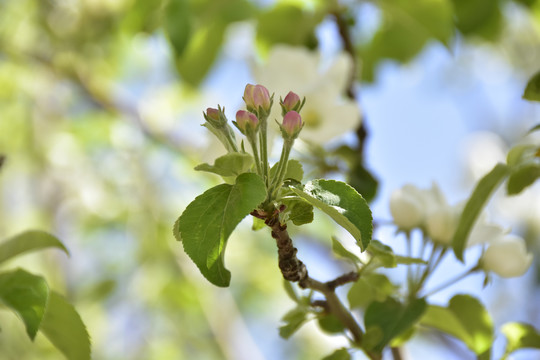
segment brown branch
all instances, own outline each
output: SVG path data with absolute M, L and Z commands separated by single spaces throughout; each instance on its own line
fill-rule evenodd
M 281 224 L 279 220 L 279 211 L 275 211 L 266 217 L 265 223 L 272 229 L 271 235 L 276 241 L 278 249 L 278 264 L 284 278 L 289 281 L 298 282 L 300 287 L 304 288 L 308 288 L 319 292 L 325 296 L 325 300 L 317 302 L 317 306 L 322 306 L 338 318 L 351 333 L 356 344 L 360 347 L 363 337 L 363 331 L 348 309 L 343 305 L 335 293 L 335 288 L 340 285 L 353 281 L 354 278 L 358 279 L 358 274 L 346 274 L 326 283 L 318 281 L 309 277 L 306 266 L 296 257 L 297 251 L 288 233 L 286 224 Z M 255 210 L 252 215 L 260 218 L 266 213 Z
M 339 286 L 341 286 L 351 282 L 355 282 L 359 279 L 359 275 L 358 272 L 353 271 L 346 274 L 342 275 L 335 279 L 331 281 L 328 281 L 326 284 L 329 288 L 333 290 Z
M 391 347 L 391 353 L 394 360 L 403 360 L 403 358 L 401 348 L 397 347 Z
M 358 68 L 358 60 L 350 34 L 349 27 L 342 11 L 337 9 L 331 12 L 334 18 L 340 35 L 344 50 L 350 55 L 353 64 L 348 81 L 346 93 L 349 98 L 356 101 L 358 95 L 354 87 L 357 76 Z M 365 142 L 368 135 L 368 129 L 367 131 L 365 116 L 361 115 L 361 122 L 356 131 L 357 138 L 359 143 L 358 144 L 357 151 L 361 159 L 363 159 Z

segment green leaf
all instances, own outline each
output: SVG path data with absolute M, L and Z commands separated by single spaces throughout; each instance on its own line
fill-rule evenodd
M 370 244 L 367 249 L 370 254 L 379 261 L 380 265 L 387 268 L 393 268 L 400 264 L 408 265 L 413 264 L 427 264 L 427 262 L 421 259 L 417 258 L 395 255 L 391 247 L 384 244 L 377 240 L 372 240 Z
M 530 8 L 538 2 L 538 0 L 514 0 L 515 2 L 527 7 Z
M 266 225 L 264 220 L 256 217 L 253 217 L 253 221 L 252 228 L 253 231 L 257 231 L 262 229 L 267 226 Z
M 383 267 L 392 268 L 397 266 L 397 263 L 395 255 L 393 252 L 392 248 L 384 244 L 377 240 L 372 240 L 367 249 L 370 254 L 380 262 Z
M 20 268 L 15 271 L 0 273 L 0 301 L 16 313 L 21 319 L 24 322 L 28 336 L 33 340 L 42 322 L 49 295 L 49 289 L 47 283 L 43 277 L 31 274 Z
M 523 98 L 523 99 L 533 101 L 540 101 L 540 71 L 539 71 L 530 79 L 524 91 Z
M 223 260 L 227 240 L 238 223 L 261 203 L 265 198 L 266 194 L 265 185 L 259 176 L 253 173 L 244 173 L 237 177 L 235 185 L 222 184 L 208 190 L 190 203 L 175 224 L 174 231 L 175 237 L 182 240 L 185 251 L 198 267 L 202 274 L 213 284 L 224 287 L 230 284 L 230 272 L 225 268 Z
M 178 57 L 182 56 L 192 34 L 192 21 L 191 23 L 192 15 L 190 12 L 189 5 L 187 0 L 170 0 L 168 3 L 164 12 L 163 27 L 168 39 L 174 50 L 175 55 Z
M 393 338 L 391 342 L 389 344 L 390 347 L 398 347 L 402 346 L 406 343 L 416 334 L 417 328 L 418 327 L 412 327 L 407 330 L 403 332 L 399 335 Z
M 379 183 L 372 173 L 364 167 L 360 160 L 357 160 L 351 169 L 348 175 L 347 182 L 361 194 L 369 204 L 375 197 L 377 193 Z M 356 155 L 356 159 L 360 159 L 360 157 Z
M 540 123 L 536 125 L 531 128 L 527 133 L 528 134 L 535 132 L 540 130 Z
M 314 47 L 317 43 L 314 32 L 317 25 L 324 17 L 322 13 L 304 10 L 298 6 L 291 4 L 279 4 L 266 12 L 259 15 L 257 26 L 257 42 L 266 50 L 278 43 Z
M 426 265 L 429 263 L 423 259 L 411 257 L 406 256 L 396 255 L 396 260 L 397 264 L 409 265 L 414 264 L 421 264 Z
M 419 0 L 415 1 L 403 0 L 382 0 L 380 4 L 383 20 L 370 43 L 361 50 L 362 66 L 362 79 L 372 82 L 374 70 L 379 61 L 386 58 L 405 62 L 410 60 L 419 53 L 430 40 L 437 40 L 448 46 L 453 34 L 453 8 L 449 0 Z
M 44 318 L 40 330 L 51 342 L 51 343 L 65 355 L 68 360 L 90 360 L 90 341 L 88 332 L 80 316 L 72 305 L 67 302 L 61 295 L 53 291 L 51 291 Z
M 352 263 L 356 265 L 362 263 L 362 262 L 359 257 L 349 251 L 343 247 L 343 246 L 340 242 L 336 237 L 332 237 L 332 250 L 333 252 L 336 256 L 350 260 Z
M 407 331 L 416 324 L 426 309 L 427 305 L 425 299 L 413 299 L 409 304 L 403 304 L 392 298 L 388 298 L 383 302 L 373 302 L 366 310 L 364 319 L 366 330 L 366 337 L 379 340 L 371 342 L 371 349 L 380 353 L 388 343 L 394 338 Z M 376 336 L 369 334 L 374 332 Z
M 476 354 L 482 354 L 489 350 L 492 344 L 494 333 L 492 321 L 488 313 L 480 302 L 472 296 L 466 295 L 456 295 L 451 299 L 447 308 L 438 306 L 430 305 L 427 310 L 421 321 L 422 325 L 434 328 L 438 330 L 453 336 L 462 341 Z
M 383 302 L 399 288 L 391 282 L 386 275 L 375 273 L 370 273 L 368 274 L 362 274 L 359 280 L 354 283 L 350 289 L 347 296 L 350 308 L 364 308 L 374 301 Z
M 287 295 L 288 295 L 290 299 L 297 303 L 300 303 L 300 299 L 298 296 L 298 295 L 293 287 L 292 283 L 284 279 L 283 280 L 283 285 Z
M 486 175 L 480 180 L 467 202 L 459 220 L 457 228 L 452 241 L 452 245 L 456 256 L 459 260 L 463 261 L 463 253 L 471 230 L 478 217 L 489 198 L 498 186 L 499 186 L 509 173 L 509 169 L 506 165 L 499 163 Z
M 326 356 L 321 360 L 349 360 L 352 358 L 351 357 L 347 349 L 345 348 L 340 348 L 342 349 L 338 349 L 331 354 L 327 356 Z
M 504 353 L 509 354 L 517 350 L 527 348 L 533 348 L 540 349 L 540 332 L 531 325 L 525 323 L 513 322 L 511 323 L 507 323 L 502 326 L 501 331 L 507 339 L 506 352 Z
M 345 330 L 345 326 L 343 324 L 335 315 L 331 314 L 321 314 L 318 319 L 318 324 L 321 329 L 325 332 L 331 334 L 341 333 Z
M 522 191 L 527 187 L 533 184 L 540 176 L 540 164 L 532 162 L 533 163 L 526 163 L 512 170 L 507 183 L 507 195 L 514 195 L 518 194 Z
M 300 306 L 290 311 L 284 316 L 282 320 L 285 324 L 279 328 L 279 334 L 282 338 L 287 339 L 295 333 L 307 320 L 306 315 L 307 317 L 307 310 L 304 306 Z
M 250 170 L 254 162 L 253 158 L 249 153 L 233 152 L 222 156 L 216 159 L 214 165 L 210 165 L 206 163 L 201 164 L 195 167 L 195 170 L 214 173 L 223 177 L 235 177 Z
M 536 149 L 537 151 L 537 146 L 530 144 L 520 144 L 515 146 L 510 149 L 507 155 L 507 166 L 516 166 L 535 157 Z
M 488 0 L 452 0 L 455 11 L 456 26 L 464 36 L 476 35 L 488 40 L 495 40 L 501 32 L 503 23 L 503 18 L 498 1 Z
M 324 212 L 350 233 L 356 240 L 359 247 L 365 251 L 371 240 L 372 232 L 372 216 L 371 211 L 367 203 L 357 191 L 345 183 L 333 180 L 326 180 L 320 179 L 308 182 L 304 187 L 303 191 L 294 187 L 290 188 L 293 192 Z
M 217 58 L 223 42 L 223 37 L 226 29 L 226 25 L 219 21 L 216 21 L 208 23 L 194 31 L 192 36 L 181 56 L 176 58 L 176 68 L 183 81 L 194 87 L 198 86 L 211 68 Z
M 12 258 L 20 254 L 30 251 L 38 250 L 51 247 L 59 248 L 69 255 L 68 251 L 61 241 L 52 235 L 42 231 L 33 230 L 29 231 L 26 231 L 10 238 L 0 244 L 0 263 Z
M 285 180 L 290 179 L 297 180 L 295 181 L 301 182 L 304 176 L 302 164 L 297 160 L 293 159 L 290 159 L 287 163 L 287 167 L 284 178 Z
M 305 224 L 310 223 L 314 220 L 313 206 L 303 199 L 295 200 L 284 199 L 283 202 L 287 207 L 288 219 L 294 223 L 292 224 L 299 226 Z

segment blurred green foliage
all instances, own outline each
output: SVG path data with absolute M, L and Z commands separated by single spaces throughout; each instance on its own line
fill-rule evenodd
M 6 158 L 0 172 L 0 238 L 31 228 L 43 228 L 63 238 L 72 255 L 68 260 L 51 253 L 24 255 L 8 264 L 41 274 L 51 288 L 58 289 L 79 312 L 92 338 L 92 352 L 95 359 L 234 359 L 243 348 L 258 354 L 263 346 L 295 359 L 314 359 L 332 351 L 309 330 L 302 330 L 293 344 L 275 339 L 260 345 L 253 340 L 251 333 L 276 333 L 275 324 L 290 302 L 281 291 L 281 277 L 276 268 L 274 243 L 253 238 L 247 223 L 230 239 L 228 264 L 238 275 L 229 291 L 208 286 L 171 236 L 171 225 L 194 193 L 216 182 L 192 171 L 201 155 L 167 131 L 171 128 L 143 117 L 137 104 L 130 102 L 128 97 L 150 82 L 149 63 L 159 55 L 171 64 L 165 72 L 175 105 L 185 106 L 193 99 L 186 89 L 202 85 L 222 54 L 225 36 L 233 23 L 248 20 L 256 29 L 256 39 L 261 55 L 272 45 L 281 43 L 317 47 L 316 27 L 337 13 L 354 18 L 357 2 L 350 2 L 350 9 L 334 1 L 291 1 L 263 6 L 260 2 L 244 0 L 209 1 L 185 0 L 82 0 L 70 1 L 0 0 L 0 154 Z M 504 7 L 511 3 L 524 4 L 538 14 L 538 1 L 469 1 L 448 0 L 386 1 L 373 2 L 381 12 L 381 22 L 366 43 L 353 43 L 356 54 L 363 62 L 361 78 L 376 81 L 377 66 L 389 58 L 403 63 L 416 57 L 429 42 L 438 41 L 451 48 L 458 31 L 468 39 L 496 41 L 504 28 Z M 9 311 L 0 311 L 0 360 L 59 359 L 59 352 L 38 332 L 34 342 L 28 338 L 24 324 Z M 349 162 L 351 183 L 373 198 L 377 190 L 373 176 L 358 176 L 366 171 L 361 163 Z M 165 54 L 154 54 L 153 43 L 168 40 L 171 50 Z M 537 101 L 536 76 L 526 97 Z M 348 352 L 339 350 L 333 358 L 348 358 Z M 385 299 L 385 294 L 371 294 L 375 298 Z M 54 294 L 58 305 L 66 301 Z M 165 111 L 154 105 L 152 112 Z M 354 299 L 360 306 L 366 300 Z

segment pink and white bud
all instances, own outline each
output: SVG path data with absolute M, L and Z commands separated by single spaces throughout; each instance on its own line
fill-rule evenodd
M 296 138 L 298 134 L 302 128 L 304 124 L 303 124 L 301 116 L 295 110 L 290 111 L 284 116 L 283 121 L 281 128 L 284 136 Z
M 302 101 L 299 96 L 295 93 L 291 91 L 290 91 L 285 98 L 280 103 L 281 106 L 284 114 L 292 110 L 299 112 L 302 106 Z
M 271 108 L 272 100 L 268 90 L 262 85 L 257 85 L 247 84 L 245 88 L 244 95 L 244 100 L 249 111 L 263 111 L 269 113 Z
M 236 114 L 236 125 L 241 132 L 245 134 L 248 129 L 254 130 L 254 131 L 258 129 L 259 121 L 256 115 L 248 111 L 243 110 L 239 110 Z
M 207 108 L 207 109 L 206 113 L 203 113 L 204 118 L 212 125 L 217 128 L 221 128 L 223 126 L 228 122 L 224 113 L 224 109 L 218 106 L 218 109 L 214 108 Z

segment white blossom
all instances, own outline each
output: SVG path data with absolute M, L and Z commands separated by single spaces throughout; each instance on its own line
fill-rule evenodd
M 445 198 L 437 185 L 434 182 L 430 189 L 420 189 L 413 185 L 407 184 L 400 189 L 395 190 L 392 194 L 390 200 L 390 210 L 396 225 L 403 230 L 410 230 L 417 227 L 422 228 L 426 227 L 428 218 L 434 214 L 449 208 Z
M 533 255 L 527 252 L 526 245 L 524 239 L 515 235 L 509 234 L 493 240 L 485 252 L 481 260 L 481 264 L 485 270 L 493 272 L 502 277 L 517 277 L 522 275 L 527 271 L 531 264 L 533 259 Z
M 306 97 L 306 102 L 300 114 L 305 124 L 299 138 L 318 143 L 323 143 L 354 129 L 359 126 L 361 119 L 360 109 L 356 102 L 344 96 L 349 75 L 353 65 L 351 57 L 344 53 L 338 55 L 328 69 L 321 69 L 320 55 L 304 48 L 279 45 L 272 48 L 266 63 L 262 65 L 254 65 L 253 74 L 257 83 L 263 85 L 276 95 L 270 118 L 271 123 L 281 118 L 281 110 L 278 103 L 279 97 L 285 97 L 290 90 L 302 97 Z
M 390 200 L 390 210 L 395 223 L 401 230 L 409 230 L 421 226 L 424 216 L 424 207 L 421 195 L 421 191 L 413 185 L 406 185 L 399 189 L 395 190 L 391 195 Z

